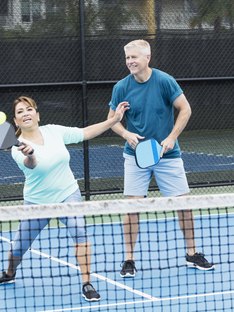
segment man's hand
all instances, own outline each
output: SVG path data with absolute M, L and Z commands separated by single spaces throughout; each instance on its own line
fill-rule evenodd
M 173 149 L 175 144 L 175 139 L 174 139 L 169 136 L 164 140 L 162 141 L 160 145 L 162 146 L 162 150 L 160 156 L 161 157 L 167 152 Z
M 140 140 L 144 139 L 145 137 L 139 135 L 135 133 L 130 132 L 126 130 L 124 133 L 123 137 L 133 149 L 135 149 Z

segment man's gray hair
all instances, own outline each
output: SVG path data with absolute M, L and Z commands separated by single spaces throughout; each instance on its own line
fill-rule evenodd
M 130 42 L 126 45 L 124 46 L 124 50 L 126 53 L 126 50 L 132 48 L 136 48 L 141 50 L 143 54 L 150 55 L 151 55 L 151 49 L 150 44 L 146 41 L 142 39 L 137 39 L 139 40 L 134 40 Z

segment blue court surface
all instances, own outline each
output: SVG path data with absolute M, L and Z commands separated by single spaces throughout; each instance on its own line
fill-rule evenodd
M 90 178 L 106 178 L 123 177 L 124 172 L 123 159 L 123 147 L 114 145 L 104 145 L 102 146 L 98 146 L 90 147 L 89 151 L 90 171 Z M 183 151 L 182 156 L 184 162 L 186 173 L 194 173 L 226 171 L 234 170 L 234 155 L 220 155 L 200 153 L 188 152 Z M 0 151 L 0 162 L 8 165 L 1 167 L 0 176 L 0 184 L 22 183 L 24 180 L 23 174 L 19 169 L 12 158 L 9 151 Z M 69 149 L 71 157 L 71 167 L 76 178 L 77 179 L 83 179 L 84 175 L 83 156 L 83 148 L 69 148 Z
M 120 265 L 123 260 L 123 243 L 122 226 L 120 222 L 108 223 L 101 225 L 89 225 L 88 230 L 93 247 L 92 266 L 92 281 L 94 286 L 100 293 L 102 298 L 100 302 L 87 303 L 81 296 L 81 288 L 79 268 L 75 263 L 74 250 L 72 241 L 66 238 L 67 233 L 65 228 L 44 229 L 37 240 L 33 244 L 31 250 L 26 253 L 22 264 L 18 270 L 16 284 L 0 285 L 0 312 L 22 312 L 101 311 L 125 311 L 168 312 L 233 311 L 234 303 L 234 217 L 233 213 L 225 214 L 214 214 L 208 215 L 196 216 L 195 221 L 197 250 L 206 252 L 206 257 L 216 264 L 216 269 L 212 271 L 201 271 L 185 266 L 185 252 L 184 243 L 177 219 L 172 217 L 165 222 L 164 219 L 141 221 L 140 228 L 140 233 L 136 247 L 135 258 L 138 271 L 135 278 L 124 279 L 119 276 Z M 7 263 L 7 251 L 14 233 L 2 232 L 0 242 L 1 253 L 0 260 L 1 266 Z

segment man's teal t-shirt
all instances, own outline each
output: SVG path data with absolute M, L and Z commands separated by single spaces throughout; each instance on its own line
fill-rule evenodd
M 177 97 L 183 93 L 181 88 L 173 77 L 162 71 L 153 68 L 151 76 L 146 82 L 140 83 L 136 81 L 133 75 L 129 75 L 115 84 L 113 89 L 111 101 L 110 101 L 109 105 L 112 110 L 116 110 L 117 104 L 123 101 L 128 101 L 130 105 L 130 109 L 125 114 L 126 126 L 127 130 L 145 137 L 145 139 L 154 138 L 160 143 L 170 134 L 174 126 L 174 108 L 173 103 Z M 163 158 L 170 158 L 181 157 L 180 148 L 177 140 L 173 150 L 169 151 L 163 155 Z M 134 155 L 134 151 L 126 141 L 124 152 L 130 155 Z

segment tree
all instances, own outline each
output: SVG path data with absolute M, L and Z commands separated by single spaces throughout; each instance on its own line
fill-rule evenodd
M 197 12 L 196 16 L 192 18 L 190 23 L 193 28 L 199 26 L 197 27 L 201 27 L 203 23 L 207 23 L 209 25 L 214 27 L 215 32 L 220 32 L 222 29 L 222 23 L 225 22 L 229 23 L 230 28 L 233 29 L 234 15 L 234 4 L 233 0 L 195 0 L 194 3 Z
M 108 0 L 102 2 L 104 3 L 99 4 L 98 11 L 98 16 L 100 28 L 103 28 L 104 33 L 109 35 L 118 34 L 124 30 L 126 32 L 127 24 L 133 24 L 137 25 L 138 23 L 142 23 L 142 17 L 139 11 L 136 6 L 125 0 L 113 1 Z

